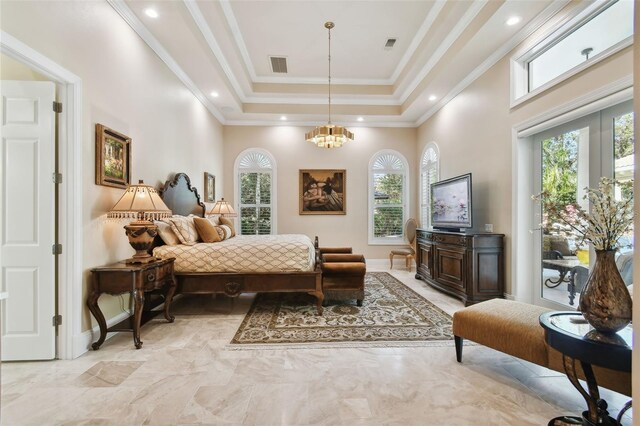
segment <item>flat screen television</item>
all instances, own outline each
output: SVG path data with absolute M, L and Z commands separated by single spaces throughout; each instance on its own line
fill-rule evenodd
M 469 173 L 432 184 L 430 188 L 431 194 L 431 224 L 433 228 L 455 231 L 461 231 L 467 228 L 472 228 L 472 175 Z

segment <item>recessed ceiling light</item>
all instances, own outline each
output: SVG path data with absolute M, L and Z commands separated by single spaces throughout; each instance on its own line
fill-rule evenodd
M 211 96 L 215 98 L 219 97 L 219 93 L 215 91 L 214 91 L 210 93 Z
M 438 97 L 434 95 L 430 95 L 428 99 L 430 101 L 435 101 L 437 98 Z
M 361 122 L 365 120 L 364 119 L 363 117 L 359 117 L 358 116 L 357 121 Z
M 156 18 L 160 15 L 158 13 L 155 9 L 149 8 L 148 8 L 144 11 L 146 15 L 152 18 Z
M 521 17 L 517 16 L 512 16 L 506 21 L 506 25 L 511 26 L 518 24 L 521 20 Z
M 287 117 L 286 116 L 282 116 L 281 115 L 280 120 L 285 121 L 287 120 Z

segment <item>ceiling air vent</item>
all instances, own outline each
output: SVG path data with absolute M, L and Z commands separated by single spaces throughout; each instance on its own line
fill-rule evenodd
M 396 38 L 388 38 L 385 45 L 385 49 L 392 49 L 395 44 L 397 40 Z
M 281 57 L 269 56 L 272 70 L 272 72 L 277 73 L 287 73 L 287 62 L 286 57 Z

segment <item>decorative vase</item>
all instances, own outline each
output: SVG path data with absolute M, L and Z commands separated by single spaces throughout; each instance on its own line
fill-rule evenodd
M 632 300 L 615 262 L 615 250 L 596 250 L 596 260 L 593 268 L 581 293 L 579 304 L 579 308 L 587 322 L 598 331 L 604 333 L 614 333 L 622 329 L 632 320 Z

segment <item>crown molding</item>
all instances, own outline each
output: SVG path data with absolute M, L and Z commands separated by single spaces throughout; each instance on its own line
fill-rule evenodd
M 123 19 L 147 44 L 177 77 L 205 107 L 222 125 L 226 124 L 226 120 L 219 110 L 215 107 L 201 91 L 164 47 L 151 33 L 126 4 L 124 0 L 107 0 L 108 3 Z
M 439 46 L 422 69 L 404 91 L 399 99 L 401 103 L 405 102 L 418 86 L 426 77 L 446 53 L 457 39 L 461 36 L 464 31 L 471 23 L 488 2 L 488 0 L 483 0 L 479 1 L 474 1 L 473 3 Z
M 194 0 L 184 0 L 183 2 L 210 49 L 213 54 L 218 61 L 223 71 L 241 102 L 245 103 L 247 97 L 229 64 L 214 36 L 207 22 L 200 9 Z
M 562 0 L 560 1 L 555 1 L 548 6 L 527 25 L 519 31 L 491 55 L 470 73 L 438 102 L 426 112 L 415 122 L 415 126 L 420 126 L 438 111 L 486 72 L 494 65 L 546 23 L 549 19 L 560 11 L 571 0 Z
M 408 47 L 389 80 L 395 85 L 400 75 L 411 58 L 415 53 L 420 44 L 424 39 L 447 2 L 444 0 L 437 0 L 433 5 L 415 36 Z
M 325 122 L 319 121 L 304 121 L 296 122 L 292 121 L 282 122 L 276 122 L 272 120 L 227 120 L 226 126 L 254 126 L 277 127 L 314 127 Z M 338 122 L 332 120 L 332 123 L 346 127 L 353 128 L 415 128 L 415 123 L 405 121 L 399 122 L 391 122 L 393 121 L 369 123 L 357 122 Z

